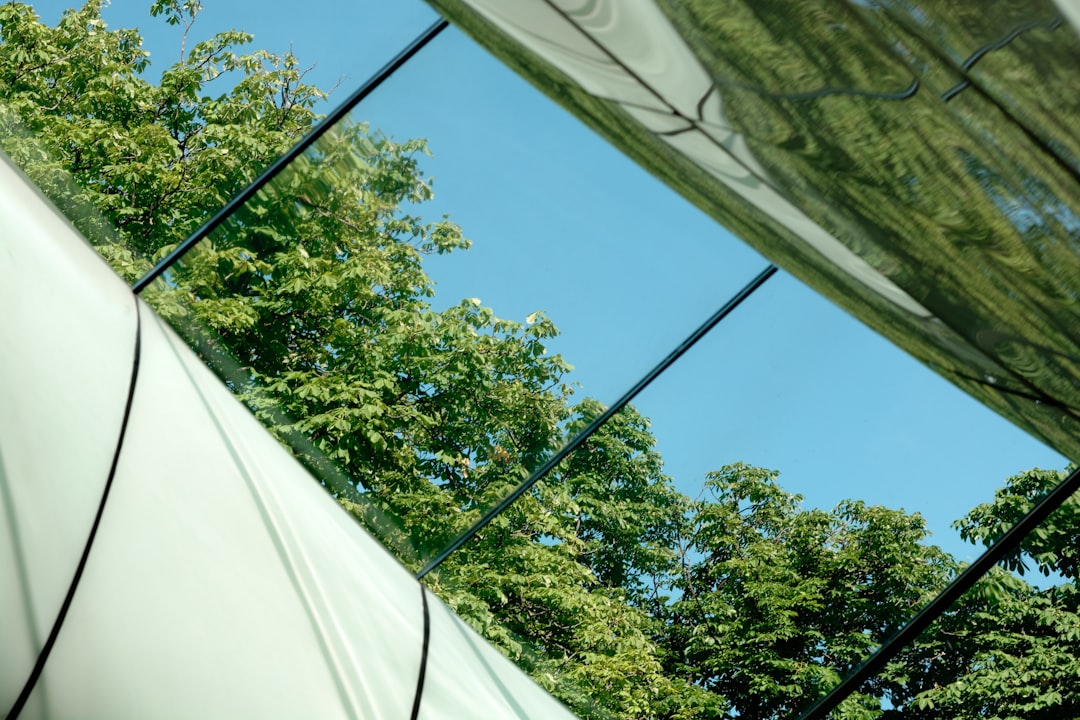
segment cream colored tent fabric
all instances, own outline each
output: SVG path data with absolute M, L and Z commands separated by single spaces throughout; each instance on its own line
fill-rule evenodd
M 38 663 L 40 671 L 20 718 L 327 718 L 570 717 L 568 712 L 430 595 L 342 510 L 234 398 L 173 332 L 130 292 L 58 214 L 5 162 L 0 162 L 0 306 L 4 310 L 0 373 L 0 705 L 5 713 L 15 704 Z M 75 574 L 100 506 L 100 524 L 47 661 L 39 663 Z M 427 621 L 429 642 L 421 700 L 416 703 Z M 130 390 L 130 415 L 122 429 Z

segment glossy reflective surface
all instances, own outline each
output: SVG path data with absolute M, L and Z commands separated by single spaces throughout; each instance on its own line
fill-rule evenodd
M 571 438 L 579 424 L 604 409 L 766 264 L 735 241 L 717 242 L 712 224 L 605 147 L 581 158 L 580 128 L 533 95 L 506 71 L 487 65 L 464 37 L 451 33 L 435 42 L 391 81 L 410 88 L 420 104 L 454 103 L 458 119 L 429 141 L 446 149 L 442 163 L 426 159 L 422 142 L 397 142 L 348 117 L 172 269 L 148 297 L 165 316 L 188 328 L 188 336 L 269 424 L 281 428 L 293 417 L 306 460 L 323 477 L 336 477 L 335 463 L 349 478 L 327 481 L 354 504 L 374 492 L 396 536 L 417 503 L 433 503 L 423 528 L 410 528 L 405 545 L 418 544 L 416 559 L 429 558 Z M 423 221 L 433 184 L 419 175 L 430 163 L 447 190 L 441 206 L 461 209 L 478 232 L 467 241 L 453 221 Z M 491 136 L 489 122 L 508 127 L 546 112 L 551 131 L 522 147 L 510 134 Z M 352 115 L 415 135 L 421 128 L 385 122 L 379 90 Z M 519 185 L 523 178 L 548 176 L 572 163 L 580 169 L 570 185 Z M 484 301 L 491 296 L 517 316 L 502 320 Z M 394 120 L 419 112 L 394 95 Z M 632 207 L 613 219 L 595 213 L 625 202 Z M 465 99 L 453 81 L 461 75 L 474 78 Z M 605 181 L 613 173 L 622 174 L 617 201 Z M 488 193 L 469 201 L 480 178 L 491 184 Z M 562 345 L 582 351 L 571 361 L 558 354 Z M 495 99 L 520 93 L 522 102 L 501 106 Z M 675 212 L 680 232 L 668 234 Z M 528 205 L 518 204 L 527 187 Z
M 754 246 L 990 406 L 1075 458 L 1078 397 L 1076 325 L 1077 245 L 1075 96 L 1068 81 L 1080 50 L 1076 33 L 1047 1 L 989 9 L 973 4 L 934 10 L 906 3 L 832 3 L 808 15 L 792 4 L 660 3 L 663 14 L 602 3 L 579 7 L 538 2 L 513 11 L 483 2 L 436 3 L 490 48 Z M 666 76 L 661 69 L 683 68 Z
M 767 263 L 585 131 L 455 32 L 448 31 L 160 279 L 144 295 L 344 504 L 415 570 L 562 446 Z M 772 662 L 797 689 L 782 708 L 794 713 L 872 650 L 956 570 L 951 560 L 923 544 L 922 513 L 935 541 L 960 560 L 971 559 L 948 526 L 1011 474 L 1036 464 L 1060 467 L 1065 461 L 964 397 L 792 279 L 782 274 L 467 546 L 429 580 L 453 607 L 566 697 L 588 708 L 579 673 L 610 671 L 600 658 L 618 657 L 643 674 L 606 677 L 596 696 L 666 683 L 650 672 L 679 655 L 695 666 L 694 688 L 730 712 L 755 713 L 751 679 L 730 668 Z M 632 156 L 757 247 L 969 393 L 1066 453 L 1075 449 L 1077 236 L 1073 95 L 1062 91 L 1077 38 L 1048 5 L 934 15 L 904 3 L 839 3 L 808 15 L 783 6 L 680 4 L 605 16 L 602 4 L 559 21 L 588 29 L 569 53 L 540 62 L 488 27 L 481 39 L 542 84 L 574 78 L 553 92 Z M 5 145 L 87 234 L 121 240 L 99 244 L 121 273 L 141 273 L 152 254 L 178 240 L 307 127 L 307 114 L 240 160 L 207 143 L 200 199 L 169 218 L 130 216 L 123 201 L 83 212 L 92 176 L 68 183 L 38 136 L 9 124 Z M 649 50 L 620 64 L 611 58 L 637 47 Z M 871 694 L 889 701 L 887 681 Z M 659 651 L 655 621 L 668 633 Z M 503 17 L 502 33 L 522 29 Z

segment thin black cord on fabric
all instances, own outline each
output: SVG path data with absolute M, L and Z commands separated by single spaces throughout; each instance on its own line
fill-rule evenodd
M 846 698 L 858 690 L 861 685 L 884 668 L 885 664 L 944 613 L 952 603 L 968 590 L 995 565 L 1007 555 L 1015 551 L 1026 536 L 1080 488 L 1080 467 L 1038 502 L 1034 507 L 956 578 L 899 631 L 891 637 L 872 655 L 831 691 L 808 708 L 797 720 L 822 720 Z
M 1006 387 L 996 382 L 974 376 L 952 369 L 945 369 L 940 372 L 944 376 L 951 375 L 991 389 L 1000 394 L 1026 399 L 1080 418 L 1080 409 L 1054 399 L 1032 393 Z
M 960 69 L 965 72 L 970 70 L 987 54 L 1005 47 L 1019 36 L 1029 31 L 1042 28 L 1051 31 L 1056 30 L 1064 21 L 1063 16 L 1059 15 L 1049 21 L 1038 21 L 1030 22 L 1015 28 L 998 40 L 986 44 L 975 51 L 960 65 Z M 965 89 L 971 86 L 971 80 L 963 80 L 941 96 L 947 102 Z
M 448 26 L 446 19 L 440 19 L 428 28 L 332 111 L 294 146 L 276 161 L 178 246 L 132 286 L 134 292 L 139 293 L 219 226 L 327 131 L 352 110 L 355 106 L 369 95 Z
M 63 624 L 82 576 L 100 524 L 117 469 L 132 407 L 138 375 L 141 353 L 141 320 L 138 297 L 134 297 L 136 312 L 135 339 L 130 380 L 117 441 L 99 505 L 81 556 L 57 616 L 32 670 L 21 692 L 7 715 L 7 720 L 15 720 L 21 713 L 40 677 Z
M 428 660 L 430 635 L 430 616 L 427 598 L 427 592 L 424 584 L 419 584 L 422 600 L 423 626 L 422 648 L 418 678 L 410 720 L 418 720 L 425 680 Z
M 635 384 L 602 414 L 597 417 L 542 465 L 468 529 L 457 537 L 422 568 L 415 577 L 420 580 L 439 565 L 527 491 L 582 444 L 603 425 L 666 370 L 771 277 L 777 272 L 776 266 L 770 264 L 729 300 Z

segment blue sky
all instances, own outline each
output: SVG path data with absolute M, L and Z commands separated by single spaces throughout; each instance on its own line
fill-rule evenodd
M 433 219 L 448 212 L 474 242 L 471 251 L 432 259 L 427 268 L 437 283 L 439 305 L 477 296 L 501 316 L 517 320 L 542 308 L 564 332 L 551 346 L 574 365 L 580 395 L 612 401 L 767 263 L 754 251 L 638 167 L 455 30 L 451 28 L 359 107 L 354 116 L 398 139 L 427 137 L 434 154 L 423 166 L 435 179 L 436 198 L 425 212 Z M 938 543 L 965 560 L 976 555 L 948 525 L 976 503 L 986 501 L 1006 476 L 1033 466 L 1063 468 L 1064 459 L 956 389 L 783 272 L 779 274 L 639 398 L 635 405 L 651 419 L 667 469 L 683 492 L 697 496 L 704 472 L 738 460 L 780 470 L 783 487 L 806 495 L 808 505 L 827 507 L 850 497 L 924 513 Z M 339 86 L 332 98 L 340 100 L 437 17 L 427 6 L 415 1 L 337 3 L 314 0 L 302 4 L 246 0 L 207 0 L 188 45 L 221 29 L 238 28 L 255 34 L 254 48 L 295 52 L 304 64 L 316 64 L 308 79 L 322 87 Z M 177 57 L 179 31 L 148 15 L 149 0 L 117 0 L 104 14 L 110 25 L 140 26 L 159 69 Z

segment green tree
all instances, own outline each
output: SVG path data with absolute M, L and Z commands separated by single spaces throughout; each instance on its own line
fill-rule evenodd
M 1037 720 L 1080 716 L 1080 594 L 1077 590 L 1076 538 L 1080 529 L 1077 498 L 1072 497 L 1022 542 L 1020 550 L 961 600 L 919 642 L 937 661 L 923 674 L 911 677 L 912 708 L 922 717 L 959 719 L 990 718 Z M 956 524 L 967 540 L 989 544 L 999 537 L 1065 476 L 1064 472 L 1034 469 L 1009 478 L 991 502 L 978 505 Z M 1055 576 L 1055 584 L 1039 589 L 1006 571 L 1026 573 L 1031 563 L 1046 576 Z
M 689 718 L 716 716 L 724 699 L 677 676 L 669 676 L 663 665 L 662 625 L 653 611 L 667 600 L 658 595 L 658 577 L 668 573 L 675 559 L 672 543 L 686 505 L 665 475 L 646 419 L 629 406 L 607 423 L 533 491 L 501 515 L 478 538 L 449 559 L 438 575 L 467 590 L 469 606 L 458 600 L 457 610 L 480 627 L 499 627 L 503 646 L 582 717 Z M 603 407 L 586 399 L 564 429 L 568 436 L 576 433 Z
M 568 366 L 544 346 L 557 330 L 540 312 L 520 322 L 503 321 L 473 298 L 438 312 L 429 305 L 434 287 L 421 266 L 424 255 L 468 247 L 460 229 L 446 219 L 429 224 L 413 211 L 433 192 L 418 163 L 426 150 L 422 140 L 399 143 L 345 120 L 143 295 L 184 334 L 269 427 L 290 444 L 338 498 L 413 566 L 499 498 L 598 408 L 586 402 L 575 415 L 561 379 Z M 318 91 L 305 85 L 296 59 L 259 52 L 236 54 L 249 37 L 231 30 L 196 44 L 154 84 L 147 79 L 151 65 L 136 32 L 104 27 L 99 1 L 93 0 L 49 28 L 25 4 L 0 7 L 0 101 L 6 110 L 2 145 L 129 279 L 143 270 L 312 125 Z M 662 476 L 644 420 L 630 413 L 608 427 L 562 471 L 563 480 L 537 488 L 430 581 L 461 614 L 586 716 L 690 717 L 684 693 L 706 707 L 712 696 L 664 676 L 650 616 L 625 600 L 643 593 L 644 575 L 653 572 L 678 498 Z M 156 2 L 153 9 L 191 34 L 198 2 Z M 653 514 L 642 512 L 635 529 L 615 499 L 589 493 L 616 492 L 644 512 L 654 499 L 667 503 Z
M 569 366 L 545 347 L 558 330 L 541 312 L 510 322 L 472 298 L 436 311 L 423 257 L 469 247 L 461 229 L 445 218 L 429 223 L 419 214 L 433 187 L 422 171 L 423 141 L 396 142 L 359 124 L 344 120 L 144 295 L 181 331 L 268 427 L 287 443 L 341 502 L 413 567 L 470 523 L 603 409 L 592 399 L 576 404 L 562 380 Z M 956 562 L 928 543 L 921 517 L 849 501 L 829 511 L 802 509 L 801 498 L 781 490 L 776 473 L 736 463 L 709 475 L 703 499 L 681 496 L 666 475 L 646 418 L 627 407 L 427 580 L 457 612 L 585 718 L 779 718 L 796 712 L 837 681 L 956 572 Z M 0 4 L 0 145 L 92 240 L 123 277 L 137 277 L 312 126 L 321 91 L 304 83 L 302 65 L 290 55 L 238 51 L 251 37 L 231 30 L 194 43 L 198 0 L 156 0 L 150 12 L 184 28 L 182 57 L 151 82 L 151 64 L 137 31 L 105 27 L 100 0 L 90 0 L 50 28 L 24 3 Z M 1021 571 L 1027 561 L 1067 581 L 1044 591 L 999 571 L 840 709 L 838 717 L 1056 717 L 1077 715 L 1077 505 L 1069 504 L 1029 540 L 1009 568 Z M 994 502 L 977 508 L 960 523 L 964 536 L 977 542 L 995 537 L 1059 477 L 1035 471 L 1011 480 Z
M 1045 576 L 1056 574 L 1074 583 L 1080 575 L 1080 498 L 1072 496 L 1021 543 L 1017 552 L 1004 562 L 1007 569 L 1023 574 L 1030 570 L 1028 562 L 1034 562 L 1036 569 Z M 1007 479 L 1003 487 L 996 491 L 993 501 L 976 506 L 963 518 L 954 524 L 963 538 L 971 542 L 989 545 L 1022 518 L 1034 504 L 1063 480 L 1068 471 L 1033 469 Z
M 308 129 L 314 117 L 312 107 L 324 94 L 303 82 L 303 71 L 293 55 L 278 56 L 263 51 L 236 53 L 252 36 L 236 31 L 226 31 L 194 44 L 181 60 L 163 71 L 157 84 L 148 81 L 149 57 L 136 30 L 107 28 L 100 16 L 101 0 L 88 0 L 80 10 L 67 10 L 54 28 L 40 22 L 30 6 L 16 2 L 0 5 L 0 134 L 3 148 L 129 279 L 146 269 L 145 259 L 183 238 L 203 219 L 207 209 L 219 206 Z M 153 8 L 174 17 L 199 4 L 160 1 Z M 118 237 L 119 244 L 103 242 Z
M 925 545 L 926 531 L 921 516 L 845 501 L 831 512 L 801 509 L 801 498 L 780 489 L 776 473 L 735 463 L 709 475 L 706 485 L 708 497 L 693 503 L 683 535 L 683 558 L 674 585 L 681 593 L 665 623 L 671 670 L 726 698 L 730 708 L 724 717 L 779 718 L 795 714 L 832 686 L 902 624 L 947 580 L 954 568 L 951 559 L 936 547 Z M 879 678 L 841 708 L 840 717 L 872 717 L 880 712 L 881 699 L 904 691 L 888 678 Z

